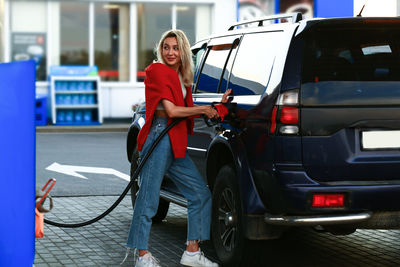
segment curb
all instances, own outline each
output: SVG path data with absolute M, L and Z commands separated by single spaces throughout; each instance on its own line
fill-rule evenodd
M 107 125 L 85 126 L 37 126 L 36 129 L 36 133 L 59 133 L 57 132 L 63 133 L 84 132 L 123 132 L 127 133 L 129 128 L 130 124 L 105 124 Z

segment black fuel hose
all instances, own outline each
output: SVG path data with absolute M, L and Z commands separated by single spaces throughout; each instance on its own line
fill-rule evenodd
M 78 223 L 69 224 L 56 222 L 44 218 L 44 223 L 58 227 L 67 228 L 76 228 L 86 226 L 98 221 L 110 213 L 113 209 L 119 205 L 130 189 L 137 176 L 138 176 L 143 166 L 154 150 L 164 135 L 173 127 L 180 122 L 186 119 L 186 117 L 180 118 L 175 120 L 163 130 L 154 142 L 145 156 L 136 169 L 131 180 L 125 189 L 119 197 L 108 209 L 98 216 L 90 220 Z

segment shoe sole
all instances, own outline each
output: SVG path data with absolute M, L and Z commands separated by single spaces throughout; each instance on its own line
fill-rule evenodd
M 193 267 L 202 267 L 202 265 L 190 265 L 193 263 L 186 263 L 181 261 L 180 264 L 184 266 Z

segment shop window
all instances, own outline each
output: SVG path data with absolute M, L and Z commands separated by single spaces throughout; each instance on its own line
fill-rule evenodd
M 180 5 L 176 6 L 177 17 L 176 28 L 181 30 L 184 31 L 189 41 L 192 45 L 195 43 L 196 39 L 195 22 L 196 24 L 196 6 L 192 5 Z
M 88 65 L 89 63 L 88 55 L 89 43 L 89 26 L 88 13 L 89 7 L 88 3 L 70 2 L 64 1 L 60 3 L 60 26 L 59 30 L 60 40 L 60 60 L 58 64 L 63 65 Z
M 161 36 L 165 31 L 170 30 L 173 26 L 184 31 L 188 38 L 191 45 L 192 45 L 198 40 L 210 34 L 211 24 L 211 5 L 193 5 L 189 4 L 185 5 L 178 5 L 154 3 L 139 3 L 137 6 L 138 31 L 137 40 L 137 56 L 138 60 L 137 65 L 137 81 L 141 82 L 144 81 L 145 75 L 144 69 L 156 59 L 155 49 Z M 177 17 L 175 21 L 172 21 L 173 17 Z M 175 16 L 172 15 L 176 11 Z
M 191 44 L 192 45 L 199 40 L 207 36 L 211 33 L 211 20 L 212 22 L 211 13 L 211 5 L 195 5 L 187 4 L 185 5 L 176 5 L 176 11 L 177 15 L 176 28 L 183 30 L 186 34 Z
M 124 4 L 116 3 L 99 3 L 95 4 L 95 30 L 94 47 L 95 65 L 97 65 L 99 70 L 99 75 L 103 81 L 129 81 L 129 4 Z
M 46 2 L 42 1 L 10 1 L 11 19 L 11 37 L 10 35 L 11 51 L 10 60 L 13 61 L 33 59 L 36 63 L 36 79 L 39 81 L 43 81 L 47 79 L 46 64 L 47 59 L 46 44 L 47 38 L 46 31 L 47 27 Z
M 172 4 L 161 4 L 144 3 L 137 5 L 138 18 L 137 45 L 138 46 L 137 53 L 138 64 L 137 81 L 144 81 L 145 76 L 144 71 L 147 66 L 153 62 L 156 58 L 155 50 L 162 33 L 172 28 Z

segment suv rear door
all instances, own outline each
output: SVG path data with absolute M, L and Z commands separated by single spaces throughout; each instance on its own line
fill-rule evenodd
M 317 181 L 335 184 L 391 183 L 400 181 L 400 37 L 400 19 L 353 19 L 351 20 L 329 20 L 318 23 L 298 37 L 304 40 L 302 84 L 301 89 L 301 128 L 303 152 L 303 164 L 308 175 Z

